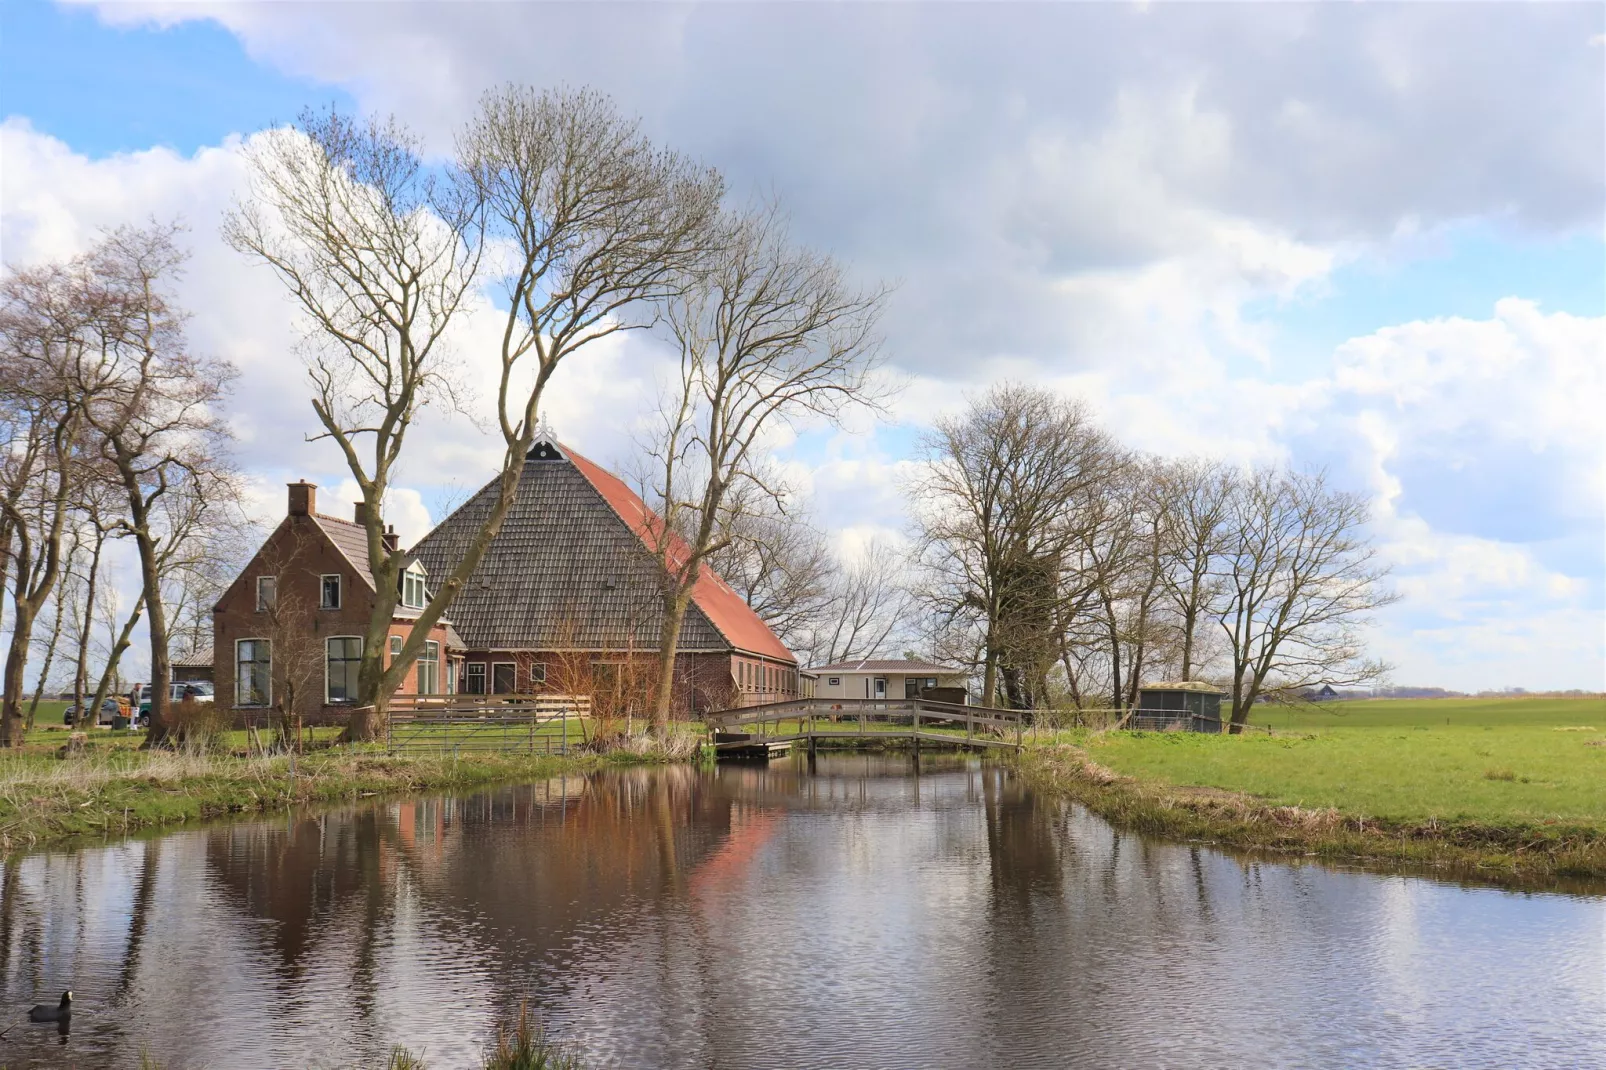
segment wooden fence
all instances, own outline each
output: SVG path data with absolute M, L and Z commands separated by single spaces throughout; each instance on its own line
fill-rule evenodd
M 480 752 L 567 754 L 571 747 L 584 741 L 584 723 L 592 713 L 590 695 L 460 695 L 433 696 L 397 696 L 391 703 L 386 735 L 387 749 L 394 753 L 436 753 L 446 755 Z

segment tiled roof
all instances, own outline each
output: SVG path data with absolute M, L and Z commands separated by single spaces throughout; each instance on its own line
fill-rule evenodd
M 375 582 L 369 565 L 367 536 L 364 528 L 352 522 L 316 513 L 313 518 L 335 547 L 345 556 L 357 575 L 371 590 L 375 590 Z
M 513 506 L 477 568 L 451 606 L 453 622 L 470 650 L 656 650 L 661 609 L 658 566 L 640 535 L 657 519 L 625 485 L 601 468 L 565 449 L 563 457 L 526 462 Z M 680 649 L 691 651 L 741 649 L 791 662 L 792 657 L 750 608 L 716 576 L 698 583 L 680 634 Z M 437 582 L 452 569 L 490 509 L 498 488 L 494 479 L 412 549 Z
M 858 671 L 898 673 L 923 673 L 949 675 L 964 674 L 967 670 L 957 667 L 945 666 L 922 660 L 890 659 L 863 659 L 865 660 L 847 661 L 812 667 L 808 671 L 816 674 L 828 671 L 845 672 L 854 672 Z
M 188 669 L 205 668 L 211 668 L 213 664 L 213 646 L 209 643 L 184 655 L 172 658 L 170 665 L 174 668 L 184 668 Z

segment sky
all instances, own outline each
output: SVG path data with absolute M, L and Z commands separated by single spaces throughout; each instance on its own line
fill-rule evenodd
M 842 259 L 859 280 L 896 284 L 883 324 L 888 369 L 904 387 L 884 418 L 800 428 L 776 441 L 779 455 L 844 553 L 906 533 L 904 490 L 922 428 L 1000 378 L 1040 383 L 1083 398 L 1124 443 L 1157 453 L 1317 468 L 1373 501 L 1372 536 L 1402 598 L 1379 615 L 1370 638 L 1398 685 L 1600 689 L 1606 682 L 1606 95 L 1606 6 L 1583 4 L 510 4 L 48 4 L 8 0 L 0 12 L 0 253 L 8 266 L 72 255 L 108 226 L 180 217 L 193 256 L 179 295 L 193 312 L 191 340 L 240 369 L 230 413 L 256 512 L 267 521 L 283 512 L 283 483 L 305 477 L 323 486 L 322 510 L 345 513 L 354 487 L 329 443 L 315 442 L 294 313 L 271 276 L 223 246 L 217 225 L 243 185 L 242 143 L 311 104 L 397 115 L 442 155 L 484 90 L 507 81 L 601 89 L 658 141 L 723 170 L 737 195 L 780 198 L 799 238 Z M 605 464 L 626 465 L 666 374 L 665 351 L 653 338 L 631 333 L 572 360 L 553 381 L 547 414 L 563 439 Z M 426 410 L 388 513 L 409 541 L 490 476 L 501 449 L 472 419 Z M 454 337 L 455 356 L 474 389 L 492 328 L 481 314 Z

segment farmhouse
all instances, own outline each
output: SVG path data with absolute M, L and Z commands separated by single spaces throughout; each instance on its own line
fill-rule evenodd
M 661 617 L 661 568 L 653 551 L 663 523 L 623 481 L 545 433 L 529 454 L 508 516 L 450 610 L 465 647 L 461 691 L 467 694 L 590 694 L 595 709 L 644 712 L 654 681 Z M 717 575 L 704 567 L 679 634 L 675 692 L 678 715 L 797 696 L 799 677 L 795 658 L 743 599 Z M 429 575 L 444 576 L 458 564 L 496 497 L 494 479 L 423 539 L 412 551 Z M 684 544 L 673 539 L 671 554 L 684 554 Z
M 358 523 L 318 513 L 315 484 L 299 482 L 289 485 L 287 514 L 215 605 L 213 612 L 213 670 L 217 703 L 231 702 L 241 722 L 265 716 L 271 711 L 298 714 L 306 724 L 344 722 L 356 697 L 359 664 L 376 591 L 368 560 L 365 529 Z M 437 694 L 451 690 L 461 643 L 448 620 L 436 624 L 416 664 L 410 667 L 398 693 Z M 426 574 L 415 560 L 404 571 L 390 634 L 388 657 L 396 654 L 426 600 Z

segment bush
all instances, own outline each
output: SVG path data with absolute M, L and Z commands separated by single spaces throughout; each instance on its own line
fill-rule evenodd
M 201 703 L 187 697 L 169 707 L 173 740 L 177 743 L 198 751 L 205 751 L 219 748 L 232 725 L 232 713 L 220 703 Z

